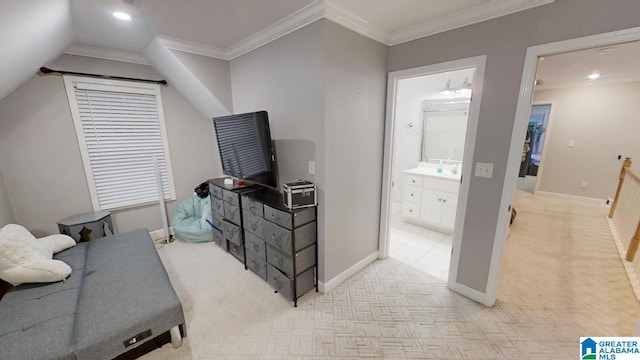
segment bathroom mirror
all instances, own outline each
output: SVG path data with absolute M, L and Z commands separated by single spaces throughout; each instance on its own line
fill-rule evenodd
M 434 100 L 427 100 L 423 102 L 423 124 L 421 162 L 436 162 L 440 160 L 449 160 L 462 161 L 463 157 L 468 115 L 470 102 L 468 98 L 460 99 Z

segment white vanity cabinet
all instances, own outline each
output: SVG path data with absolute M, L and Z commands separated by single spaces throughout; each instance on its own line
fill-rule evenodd
M 459 175 L 445 174 L 437 173 L 436 169 L 420 168 L 405 170 L 403 213 L 405 221 L 429 227 L 439 231 L 452 232 L 455 224 L 459 184 Z

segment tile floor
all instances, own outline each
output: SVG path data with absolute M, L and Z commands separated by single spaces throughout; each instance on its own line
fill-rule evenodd
M 404 222 L 402 215 L 400 204 L 394 204 L 392 210 L 390 237 L 390 245 L 389 256 L 444 281 L 448 280 L 449 267 L 451 255 L 452 243 L 452 235 L 438 232 L 412 224 Z

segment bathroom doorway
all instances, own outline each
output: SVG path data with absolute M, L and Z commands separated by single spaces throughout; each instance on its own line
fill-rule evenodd
M 389 74 L 388 106 L 387 119 L 381 224 L 380 258 L 392 257 L 424 271 L 430 275 L 450 283 L 450 287 L 455 288 L 455 276 L 459 254 L 455 250 L 461 238 L 469 184 L 469 179 L 461 175 L 471 173 L 481 86 L 484 69 L 484 56 L 398 72 Z

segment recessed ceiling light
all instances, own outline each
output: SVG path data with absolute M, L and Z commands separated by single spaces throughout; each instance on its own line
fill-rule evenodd
M 129 14 L 123 12 L 115 11 L 117 12 L 113 12 L 113 16 L 118 19 L 121 20 L 126 21 L 130 21 L 132 20 L 132 16 Z
M 588 74 L 588 79 L 593 80 L 594 80 L 600 77 L 600 74 L 596 72 L 593 73 L 589 75 Z

